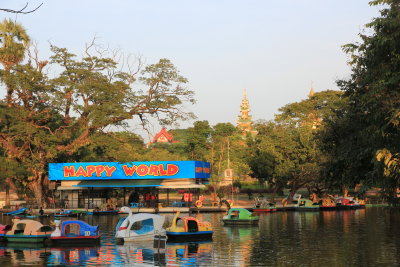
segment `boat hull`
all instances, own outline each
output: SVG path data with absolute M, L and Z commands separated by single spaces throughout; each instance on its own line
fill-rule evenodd
M 146 234 L 135 235 L 129 236 L 116 236 L 117 240 L 118 238 L 120 243 L 121 241 L 125 242 L 130 242 L 143 241 L 154 240 L 155 235 L 165 235 L 165 232 L 158 232 L 157 234 L 153 232 L 152 233 Z
M 225 226 L 226 225 L 257 225 L 259 221 L 260 220 L 236 220 L 224 219 L 222 220 Z
M 337 206 L 320 206 L 320 210 L 337 210 L 338 209 Z
M 49 235 L 34 235 L 30 236 L 12 235 L 6 235 L 6 238 L 8 242 L 23 243 L 41 243 L 43 242 L 51 236 Z
M 277 208 L 253 208 L 252 211 L 255 212 L 273 212 L 277 211 Z
M 166 234 L 168 238 L 167 241 L 168 242 L 190 241 L 196 241 L 210 240 L 212 239 L 213 231 L 208 231 L 188 232 L 173 232 L 167 231 Z
M 299 206 L 301 207 L 295 207 L 295 210 L 298 211 L 319 211 L 320 209 L 319 205 L 318 207 L 303 207 Z

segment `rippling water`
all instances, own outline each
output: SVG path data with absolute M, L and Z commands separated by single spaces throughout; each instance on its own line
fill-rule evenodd
M 151 243 L 117 245 L 114 238 L 115 226 L 122 215 L 114 216 L 87 216 L 80 218 L 93 225 L 99 225 L 102 232 L 102 238 L 100 247 L 70 247 L 64 248 L 29 246 L 24 244 L 0 245 L 0 266 L 134 266 L 265 266 L 400 266 L 400 211 L 387 208 L 368 208 L 363 210 L 307 212 L 298 212 L 290 211 L 261 215 L 260 225 L 256 226 L 227 227 L 221 225 L 220 220 L 224 214 L 220 213 L 198 214 L 197 217 L 211 222 L 214 227 L 214 237 L 212 242 L 195 242 L 175 244 L 168 244 L 165 253 L 154 250 Z M 0 217 L 1 223 L 10 223 L 10 217 Z M 173 215 L 167 215 L 166 224 L 170 222 Z M 50 220 L 46 218 L 41 220 L 43 224 L 48 224 Z

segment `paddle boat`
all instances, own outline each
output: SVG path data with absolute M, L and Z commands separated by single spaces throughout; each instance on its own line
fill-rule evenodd
M 82 215 L 82 212 L 78 210 L 65 210 L 61 209 L 59 212 L 54 214 L 55 217 L 78 217 Z
M 170 227 L 166 229 L 166 234 L 168 238 L 168 242 L 183 240 L 203 240 L 211 239 L 213 232 L 212 228 L 211 223 L 204 221 L 200 221 L 196 218 L 188 216 L 179 217 L 180 212 L 178 210 L 173 219 Z
M 365 208 L 365 203 L 360 203 L 355 199 L 352 197 L 341 197 L 336 199 L 336 205 L 338 208 L 339 209 L 354 209 Z
M 13 216 L 18 215 L 22 215 L 26 213 L 27 209 L 28 208 L 23 208 L 13 211 L 5 213 L 3 214 L 5 215 L 9 215 Z
M 153 240 L 155 235 L 165 235 L 165 230 L 163 226 L 165 218 L 166 217 L 155 214 L 144 213 L 132 214 L 131 208 L 125 206 L 120 209 L 120 213 L 128 213 L 128 216 L 120 219 L 116 227 L 116 236 L 118 244 L 123 241 L 128 242 L 146 240 Z
M 0 224 L 0 242 L 2 242 L 6 241 L 5 234 L 9 231 L 10 231 L 12 227 L 10 226 L 12 225 L 4 225 Z
M 224 225 L 253 225 L 258 224 L 259 220 L 259 216 L 258 216 L 254 213 L 251 212 L 246 209 L 242 208 L 230 208 L 227 215 L 223 217 L 222 221 L 223 221 Z
M 337 206 L 335 200 L 332 196 L 326 196 L 326 197 L 322 199 L 319 201 L 320 209 L 321 210 L 336 210 L 337 208 Z
M 99 244 L 100 242 L 99 226 L 92 226 L 83 221 L 77 220 L 68 220 L 64 221 L 56 220 L 54 222 L 56 226 L 55 231 L 50 235 L 50 240 L 52 244 L 71 244 L 75 245 L 82 244 Z
M 38 243 L 43 242 L 50 237 L 51 233 L 53 232 L 53 228 L 47 225 L 44 225 L 37 221 L 26 219 L 22 220 L 18 217 L 13 218 L 13 225 L 11 230 L 7 232 L 5 236 L 8 242 L 15 242 L 34 243 Z
M 257 198 L 255 198 L 254 207 L 252 210 L 254 212 L 272 212 L 277 211 L 277 209 L 274 203 L 270 202 L 266 199 L 265 198 L 261 200 Z
M 312 201 L 308 199 L 304 199 L 300 196 L 296 205 L 295 206 L 295 210 L 298 211 L 319 211 L 320 207 L 319 203 L 315 203 Z

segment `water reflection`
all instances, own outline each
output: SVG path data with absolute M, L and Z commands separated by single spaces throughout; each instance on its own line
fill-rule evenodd
M 212 265 L 212 241 L 205 241 L 201 242 L 196 242 L 174 243 L 168 243 L 166 251 L 168 265 L 173 266 L 197 266 L 201 265 L 203 266 Z
M 126 243 L 122 245 L 117 246 L 117 251 L 121 261 L 129 265 L 135 265 L 135 264 L 143 266 L 145 265 L 154 266 L 165 266 L 165 250 L 157 250 L 153 249 L 153 242 L 142 242 L 140 243 Z
M 167 243 L 166 249 L 159 251 L 153 248 L 152 242 L 117 245 L 115 241 L 115 226 L 120 216 L 108 216 L 100 217 L 88 216 L 82 219 L 93 225 L 99 225 L 102 233 L 101 245 L 97 247 L 46 247 L 42 244 L 20 244 L 16 243 L 0 244 L 0 266 L 133 266 L 276 266 L 400 266 L 400 228 L 398 227 L 400 219 L 400 212 L 395 210 L 380 208 L 368 208 L 364 210 L 353 210 L 310 212 L 281 212 L 269 214 L 261 214 L 259 226 L 223 226 L 220 221 L 224 213 L 200 214 L 204 220 L 213 221 L 215 233 L 211 242 Z M 11 218 L 5 217 L 0 218 L 0 223 L 8 223 Z M 45 224 L 50 223 L 48 219 L 41 222 Z M 168 219 L 174 215 L 167 215 Z
M 0 266 L 23 266 L 27 265 L 36 266 L 45 266 L 48 258 L 51 254 L 50 249 L 42 247 L 36 245 L 22 244 L 10 244 L 6 247 L 0 247 L 0 255 L 2 256 L 0 259 Z
M 96 259 L 99 255 L 98 250 L 99 252 L 99 247 L 90 247 L 86 248 L 51 248 L 51 255 L 48 259 L 48 264 L 51 265 L 83 265 L 83 263 L 92 261 Z

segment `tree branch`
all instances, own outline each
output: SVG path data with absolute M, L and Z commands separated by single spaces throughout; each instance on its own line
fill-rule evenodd
M 27 2 L 26 4 L 23 8 L 19 10 L 15 10 L 9 9 L 0 8 L 0 11 L 9 12 L 9 13 L 24 14 L 28 14 L 34 12 L 40 8 L 43 4 L 44 3 L 42 3 L 34 9 L 29 11 L 23 11 L 27 8 L 28 4 Z

